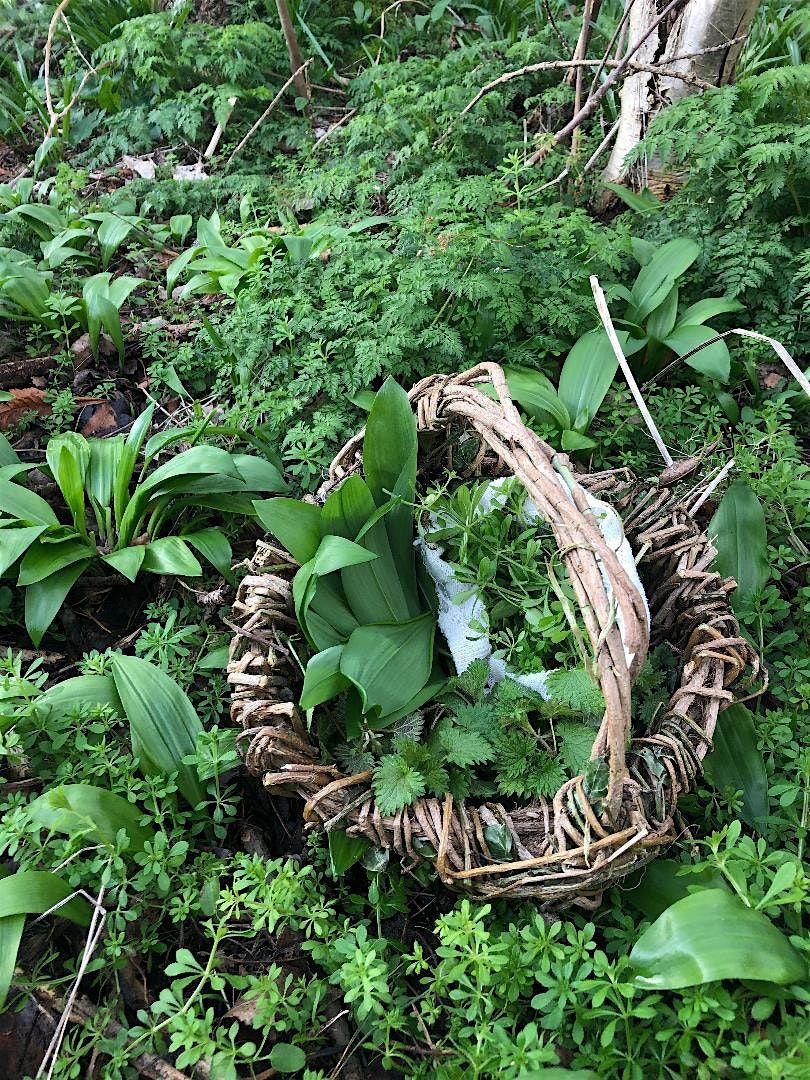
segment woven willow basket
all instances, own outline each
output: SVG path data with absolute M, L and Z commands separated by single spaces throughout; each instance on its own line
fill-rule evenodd
M 677 496 L 678 467 L 652 484 L 639 484 L 627 471 L 576 476 L 580 485 L 611 503 L 620 514 L 636 556 L 652 615 L 652 642 L 667 641 L 680 653 L 680 685 L 647 732 L 631 737 L 630 689 L 651 643 L 643 601 L 599 531 L 580 488 L 567 497 L 558 480 L 572 465 L 522 424 L 499 366 L 486 363 L 460 375 L 427 377 L 410 392 L 420 433 L 419 479 L 428 481 L 452 470 L 464 477 L 516 475 L 553 530 L 586 626 L 598 668 L 606 709 L 592 752 L 609 764 L 608 790 L 597 811 L 588 801 L 581 776 L 566 781 L 554 798 L 511 809 L 495 801 L 477 805 L 427 797 L 390 817 L 377 811 L 368 772 L 346 777 L 333 763 L 323 761 L 296 708 L 302 679 L 285 641 L 297 632 L 290 585 L 297 567 L 289 554 L 261 540 L 247 576 L 242 581 L 234 608 L 237 631 L 231 643 L 228 677 L 232 690 L 232 718 L 242 729 L 246 764 L 270 792 L 301 797 L 307 826 L 344 830 L 397 852 L 406 868 L 418 864 L 428 850 L 442 881 L 451 889 L 481 896 L 531 897 L 549 904 L 596 907 L 606 886 L 654 857 L 675 835 L 677 798 L 695 785 L 721 709 L 733 701 L 732 688 L 747 693 L 762 673 L 757 655 L 740 633 L 727 599 L 734 584 L 710 569 L 716 551 L 688 512 L 697 495 Z M 361 465 L 362 431 L 339 452 L 317 497 L 320 502 Z M 497 858 L 486 845 L 485 828 L 505 825 L 514 842 L 510 859 Z M 485 381 L 495 386 L 497 401 L 475 386 Z M 612 583 L 613 599 L 609 598 L 600 564 Z M 624 636 L 617 627 L 617 608 L 623 616 Z M 634 660 L 628 666 L 625 641 Z

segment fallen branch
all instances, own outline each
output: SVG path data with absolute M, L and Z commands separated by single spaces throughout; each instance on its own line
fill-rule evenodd
M 298 96 L 309 102 L 311 95 L 309 85 L 305 74 L 307 65 L 302 62 L 299 44 L 287 0 L 276 0 L 276 4 L 280 22 L 287 47 L 292 75 Z
M 591 170 L 601 155 L 607 148 L 615 137 L 620 125 L 620 119 L 617 119 L 611 127 L 597 148 L 579 172 L 579 176 L 584 176 Z M 570 173 L 574 161 L 570 159 L 561 172 L 553 179 L 543 184 L 537 191 L 543 191 L 562 182 Z
M 775 339 L 759 332 L 740 328 L 735 328 L 717 334 L 690 350 L 677 357 L 649 379 L 644 386 L 648 386 L 655 382 L 663 375 L 704 348 L 732 335 L 751 338 L 769 344 L 782 362 L 807 396 L 810 397 L 810 381 L 783 345 Z
M 663 77 L 675 78 L 704 90 L 712 88 L 712 84 L 691 73 L 682 72 L 662 66 L 635 62 L 625 57 L 621 60 L 605 61 L 604 59 L 562 60 L 546 61 L 530 64 L 503 74 L 480 89 L 461 111 L 455 121 L 435 142 L 433 146 L 439 146 L 448 138 L 458 120 L 471 111 L 483 97 L 500 86 L 523 76 L 543 71 L 562 69 L 567 70 L 580 68 L 608 66 L 614 69 L 613 76 L 621 68 L 618 79 L 625 71 L 629 74 L 644 71 Z M 684 0 L 674 0 L 674 3 L 680 3 Z
M 163 1059 L 149 1053 L 143 1053 L 133 1063 L 139 1074 L 151 1080 L 189 1080 L 188 1076 Z M 73 1004 L 68 1015 L 69 1022 L 77 1024 L 86 1025 L 95 1019 L 98 1010 L 87 998 L 78 998 Z M 50 1014 L 64 1014 L 65 1006 L 52 991 L 43 987 L 34 991 L 37 1004 Z M 105 1025 L 104 1034 L 113 1039 L 125 1030 L 117 1021 L 111 1020 Z
M 591 115 L 607 92 L 615 85 L 625 72 L 631 70 L 632 58 L 645 42 L 657 29 L 660 24 L 677 8 L 681 7 L 687 0 L 671 0 L 668 4 L 637 41 L 632 44 L 623 58 L 614 65 L 611 73 L 599 87 L 588 98 L 584 104 L 564 127 L 554 134 L 549 145 L 540 147 L 528 160 L 528 164 L 535 164 L 544 159 L 551 147 L 564 141 Z M 650 66 L 637 65 L 637 70 L 648 70 Z M 683 78 L 683 73 L 678 72 L 669 77 Z
M 255 122 L 227 159 L 226 166 L 230 165 L 234 158 L 238 155 L 245 145 L 271 113 L 291 84 L 295 82 L 297 77 L 312 63 L 313 58 L 309 57 L 298 70 L 292 73 L 262 114 Z
M 334 131 L 338 129 L 356 115 L 358 110 L 356 108 L 349 111 L 335 123 L 328 128 L 317 140 L 313 145 L 312 150 L 316 149 L 328 139 Z
M 227 115 L 223 122 L 217 123 L 209 143 L 203 155 L 203 159 L 210 159 L 215 152 L 223 134 L 225 125 L 229 120 L 235 105 L 238 99 L 237 96 L 231 96 L 227 99 L 229 108 Z

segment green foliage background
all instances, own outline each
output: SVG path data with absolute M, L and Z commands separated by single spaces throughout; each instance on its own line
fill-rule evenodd
M 155 326 L 140 338 L 151 386 L 169 394 L 178 378 L 192 399 L 215 405 L 221 425 L 259 431 L 277 450 L 302 493 L 316 487 L 334 452 L 364 420 L 351 398 L 391 374 L 405 386 L 430 372 L 460 370 L 483 360 L 537 367 L 555 381 L 570 346 L 596 323 L 588 276 L 598 274 L 611 302 L 634 273 L 631 236 L 659 243 L 684 234 L 701 244 L 681 300 L 728 292 L 746 307 L 734 322 L 777 337 L 802 363 L 810 343 L 810 154 L 807 8 L 763 4 L 735 84 L 665 109 L 637 153 L 667 157 L 690 177 L 658 210 L 596 218 L 588 209 L 599 175 L 573 172 L 562 188 L 550 184 L 568 160 L 561 149 L 527 169 L 523 118 L 553 132 L 571 107 L 572 93 L 553 71 L 513 80 L 458 117 L 479 88 L 505 71 L 560 56 L 561 45 L 540 4 L 512 2 L 453 5 L 479 31 L 461 30 L 449 48 L 450 10 L 419 26 L 411 10 L 392 15 L 384 43 L 375 36 L 383 4 L 297 4 L 299 34 L 319 85 L 342 71 L 350 80 L 320 102 L 357 110 L 350 121 L 315 148 L 306 115 L 290 101 L 273 112 L 231 165 L 226 160 L 288 75 L 286 53 L 270 2 L 229 3 L 224 21 L 206 22 L 190 7 L 75 0 L 70 23 L 79 43 L 105 71 L 92 81 L 41 169 L 45 197 L 62 206 L 138 214 L 153 224 L 219 213 L 229 243 L 254 226 L 348 225 L 372 215 L 388 219 L 368 232 L 340 236 L 322 257 L 297 261 L 272 252 L 229 298 L 210 306 L 159 295 L 165 266 L 140 236 L 125 251 L 151 282 L 136 298 L 132 314 L 159 312 L 171 322 L 201 321 L 185 342 Z M 141 777 L 118 719 L 96 708 L 46 722 L 26 703 L 0 738 L 6 760 L 25 758 L 41 782 L 99 784 L 139 805 L 157 836 L 135 856 L 49 833 L 32 822 L 26 790 L 1 791 L 1 855 L 25 869 L 55 869 L 94 897 L 104 886 L 105 933 L 85 978 L 99 1009 L 91 1024 L 70 1032 L 53 1076 L 84 1077 L 89 1053 L 102 1053 L 104 1080 L 134 1077 L 139 1052 L 168 1055 L 190 1075 L 201 1060 L 221 1080 L 252 1076 L 251 1062 L 280 1041 L 305 1050 L 308 1080 L 331 1074 L 323 1049 L 340 1037 L 369 1075 L 524 1080 L 561 1067 L 580 1077 L 805 1077 L 810 1075 L 810 990 L 734 980 L 670 992 L 638 987 L 628 955 L 647 922 L 628 887 L 614 889 L 596 913 L 571 910 L 559 919 L 505 898 L 484 906 L 406 877 L 379 852 L 336 881 L 327 849 L 315 839 L 298 858 L 269 860 L 237 851 L 258 794 L 239 782 L 224 680 L 204 659 L 227 641 L 214 619 L 228 611 L 182 595 L 155 604 L 133 648 L 185 686 L 206 728 L 194 755 L 207 789 L 203 804 L 187 809 L 169 778 Z M 718 878 L 747 904 L 761 909 L 807 957 L 810 884 L 805 854 L 810 808 L 810 590 L 803 575 L 810 539 L 806 436 L 809 408 L 780 373 L 766 381 L 771 355 L 752 342 L 733 340 L 730 384 L 722 388 L 680 366 L 644 391 L 667 444 L 686 454 L 706 451 L 706 470 L 729 459 L 765 507 L 770 577 L 738 614 L 772 671 L 769 695 L 751 707 L 768 774 L 771 812 L 758 831 L 736 824 L 744 809 L 740 793 L 704 786 L 682 804 L 688 836 L 670 854 L 692 872 Z M 0 7 L 15 54 L 0 57 L 0 138 L 23 154 L 42 141 L 40 47 L 51 11 L 30 4 Z M 654 475 L 661 465 L 621 383 L 616 381 L 591 431 L 598 445 L 582 464 Z M 83 940 L 77 933 L 22 952 L 18 990 L 68 987 Z M 157 177 L 105 191 L 92 178 L 121 157 L 161 150 Z M 172 166 L 200 155 L 233 95 L 238 99 L 206 182 L 174 181 Z M 0 244 L 39 257 L 38 238 L 18 220 L 0 220 Z M 13 329 L 15 344 L 34 356 L 65 344 L 36 325 Z M 585 162 L 616 115 L 617 100 L 608 94 L 599 120 L 584 131 L 579 160 Z M 76 408 L 68 380 L 56 374 L 54 427 L 71 426 Z M 82 66 L 65 37 L 58 39 L 61 90 Z M 619 15 L 610 3 L 600 14 L 592 48 L 605 47 Z M 67 266 L 55 271 L 55 286 L 80 293 L 82 270 Z M 561 33 L 573 46 L 579 22 L 553 3 Z M 132 971 L 155 991 L 148 1001 L 126 998 Z M 108 673 L 109 655 L 89 655 L 81 670 Z M 226 1010 L 247 1003 L 240 1025 Z

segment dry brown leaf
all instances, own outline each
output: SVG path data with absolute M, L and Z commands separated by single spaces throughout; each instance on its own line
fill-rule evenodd
M 6 430 L 18 422 L 24 414 L 33 411 L 41 415 L 48 415 L 52 410 L 51 404 L 45 401 L 46 391 L 32 387 L 20 389 L 12 389 L 8 391 L 12 397 L 8 400 L 0 402 L 0 430 Z

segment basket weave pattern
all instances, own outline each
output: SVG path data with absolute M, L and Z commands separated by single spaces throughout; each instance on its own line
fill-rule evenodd
M 297 566 L 286 552 L 260 540 L 249 572 L 240 585 L 233 613 L 238 630 L 232 640 L 227 678 L 232 688 L 232 718 L 243 730 L 246 765 L 270 791 L 302 797 L 306 823 L 363 836 L 396 852 L 407 866 L 417 864 L 430 844 L 440 878 L 452 889 L 484 896 L 508 895 L 593 907 L 608 884 L 650 859 L 675 836 L 677 799 L 696 784 L 720 710 L 733 700 L 731 686 L 744 693 L 764 674 L 755 651 L 741 635 L 727 599 L 733 584 L 709 568 L 716 552 L 689 514 L 688 501 L 663 483 L 640 485 L 626 472 L 577 475 L 577 483 L 615 506 L 636 554 L 652 615 L 652 642 L 667 640 L 680 654 L 680 683 L 667 706 L 643 735 L 631 739 L 630 698 L 632 683 L 646 656 L 649 638 L 643 602 L 599 530 L 579 486 L 573 485 L 568 498 L 557 477 L 571 477 L 571 463 L 524 426 L 511 400 L 501 368 L 487 363 L 457 376 L 432 376 L 416 385 L 410 395 L 420 432 L 435 433 L 420 461 L 420 477 L 434 478 L 451 469 L 463 476 L 516 475 L 554 533 L 588 631 L 606 707 L 592 753 L 608 762 L 608 790 L 596 813 L 578 776 L 567 781 L 553 798 L 510 810 L 495 801 L 477 805 L 427 797 L 392 816 L 382 816 L 375 806 L 370 771 L 348 777 L 322 758 L 295 705 L 303 680 L 284 638 L 296 631 L 291 584 Z M 362 431 L 335 458 L 319 502 L 361 466 Z M 498 859 L 487 846 L 485 828 L 504 825 L 513 839 L 510 860 Z M 483 381 L 495 387 L 497 400 L 477 388 Z M 622 612 L 624 635 L 617 626 L 616 610 Z M 610 596 L 600 565 L 613 586 Z

